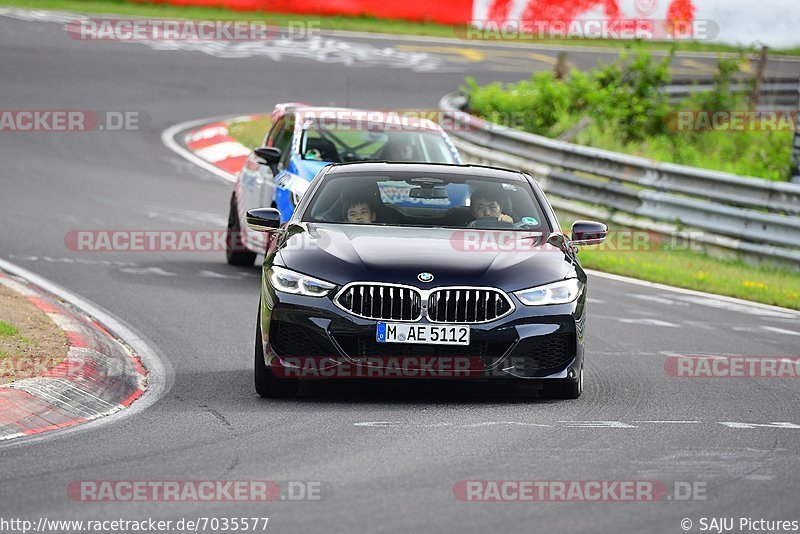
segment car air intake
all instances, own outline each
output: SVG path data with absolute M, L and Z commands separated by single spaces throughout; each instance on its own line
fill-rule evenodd
M 442 288 L 433 290 L 428 297 L 428 315 L 429 321 L 439 323 L 474 323 L 491 321 L 504 316 L 513 311 L 513 305 L 505 294 L 495 289 L 459 288 Z
M 574 357 L 573 347 L 575 346 L 574 335 L 568 334 L 553 334 L 536 338 L 527 345 L 524 355 L 512 358 L 515 370 L 523 374 L 527 374 L 560 368 L 569 363 Z
M 339 305 L 354 315 L 369 319 L 411 321 L 416 320 L 420 317 L 422 300 L 419 292 L 411 287 L 386 284 L 354 284 L 338 295 L 337 300 Z
M 269 337 L 271 348 L 281 356 L 296 357 L 311 357 L 330 356 L 329 351 L 322 350 L 319 346 L 306 332 L 302 327 L 288 322 L 280 321 L 272 321 L 270 326 Z

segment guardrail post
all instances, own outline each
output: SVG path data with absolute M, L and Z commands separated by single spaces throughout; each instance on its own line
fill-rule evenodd
M 765 68 L 768 58 L 767 54 L 768 50 L 768 46 L 762 46 L 754 86 L 751 94 L 750 105 L 753 110 L 757 109 L 759 102 L 762 82 Z
M 568 53 L 565 51 L 560 51 L 557 56 L 557 60 L 554 73 L 556 79 L 563 80 L 567 79 L 568 71 L 568 61 L 567 63 Z
M 793 139 L 793 144 L 791 154 L 791 164 L 790 181 L 796 183 L 800 183 L 800 82 L 799 80 L 797 91 L 797 105 L 795 111 L 795 119 L 796 123 L 795 132 Z

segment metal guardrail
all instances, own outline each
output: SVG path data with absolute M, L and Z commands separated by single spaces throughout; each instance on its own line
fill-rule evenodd
M 759 92 L 760 109 L 793 110 L 798 109 L 798 78 L 773 78 L 761 84 Z M 673 80 L 671 84 L 663 89 L 669 97 L 670 102 L 675 104 L 697 92 L 713 90 L 714 84 L 707 81 Z M 733 80 L 729 88 L 729 92 L 750 92 L 753 88 L 747 81 Z
M 464 153 L 479 161 L 501 166 L 523 168 L 540 179 L 546 191 L 563 199 L 575 200 L 633 216 L 700 229 L 708 234 L 707 239 L 722 247 L 800 264 L 800 184 L 777 182 L 660 162 L 555 140 L 487 122 L 461 111 L 466 101 L 463 95 L 453 93 L 441 98 L 440 107 L 447 118 L 444 125 Z

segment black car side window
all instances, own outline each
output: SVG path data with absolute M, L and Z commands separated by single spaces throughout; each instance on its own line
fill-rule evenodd
M 286 117 L 282 117 L 275 123 L 267 136 L 265 140 L 264 146 L 269 147 L 274 147 L 278 146 L 276 141 L 283 129 L 286 121 Z
M 281 157 L 278 166 L 281 168 L 285 168 L 288 164 L 291 154 L 292 143 L 294 136 L 294 131 L 295 121 L 293 116 L 287 116 L 281 132 L 277 137 L 275 146 L 281 150 Z

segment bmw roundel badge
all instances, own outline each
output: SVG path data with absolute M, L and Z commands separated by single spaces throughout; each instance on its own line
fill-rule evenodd
M 428 272 L 420 272 L 417 277 L 419 281 L 424 283 L 431 282 L 434 278 L 433 274 L 432 274 Z

